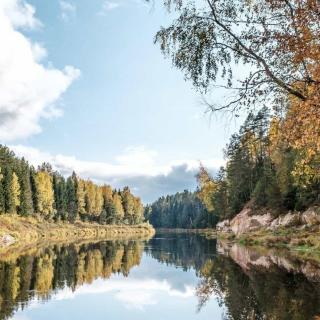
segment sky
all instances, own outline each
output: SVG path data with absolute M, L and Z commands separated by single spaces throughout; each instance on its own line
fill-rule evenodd
M 161 26 L 168 26 L 173 17 L 158 3 L 152 6 L 148 5 L 142 0 L 49 0 L 0 0 L 0 38 L 2 42 L 0 56 L 0 142 L 11 147 L 18 156 L 24 156 L 33 166 L 48 160 L 57 170 L 68 176 L 74 169 L 80 177 L 91 179 L 98 183 L 107 183 L 119 189 L 126 185 L 147 204 L 162 195 L 174 193 L 185 189 L 194 190 L 196 186 L 195 175 L 201 161 L 213 174 L 224 162 L 222 149 L 239 124 L 234 120 L 230 121 L 221 115 L 209 117 L 202 102 L 201 96 L 185 78 L 181 72 L 173 67 L 170 60 L 164 58 L 159 48 L 153 41 L 155 34 Z M 218 91 L 212 91 L 210 98 L 214 100 L 223 99 Z

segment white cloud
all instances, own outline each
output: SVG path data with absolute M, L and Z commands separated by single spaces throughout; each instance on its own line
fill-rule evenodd
M 117 157 L 116 158 L 117 161 L 121 164 L 125 166 L 128 165 L 143 166 L 143 167 L 147 166 L 148 167 L 153 165 L 156 157 L 158 154 L 156 151 L 147 149 L 143 146 L 140 146 L 136 147 L 130 147 L 126 148 L 124 153 Z
M 72 3 L 64 0 L 60 0 L 59 3 L 61 12 L 60 16 L 62 20 L 68 22 L 70 19 L 75 17 L 76 13 L 76 6 Z
M 107 183 L 116 188 L 120 188 L 127 185 L 146 202 L 152 201 L 164 194 L 169 194 L 186 189 L 193 190 L 196 186 L 195 175 L 199 166 L 199 161 L 185 159 L 177 161 L 173 161 L 164 165 L 158 163 L 157 160 L 158 153 L 142 146 L 128 148 L 112 162 L 106 162 L 84 161 L 80 160 L 75 157 L 60 154 L 56 155 L 41 151 L 35 148 L 19 145 L 13 145 L 9 147 L 20 157 L 25 157 L 29 162 L 35 166 L 39 165 L 44 162 L 50 162 L 55 169 L 65 175 L 70 175 L 73 170 L 80 176 L 84 178 L 89 178 L 99 183 Z M 220 159 L 206 159 L 201 162 L 212 171 L 214 172 L 222 165 L 224 165 L 224 160 Z
M 38 27 L 42 24 L 35 18 L 35 8 L 22 0 L 0 0 L 0 37 L 1 41 L 0 68 L 0 140 L 5 141 L 10 141 L 21 138 L 25 138 L 33 134 L 39 133 L 41 129 L 39 122 L 42 117 L 50 118 L 62 114 L 56 106 L 61 96 L 75 79 L 79 76 L 80 71 L 71 66 L 67 66 L 62 70 L 44 66 L 40 61 L 47 56 L 47 50 L 40 44 L 32 41 L 23 34 L 20 29 L 26 28 L 33 29 Z
M 145 279 L 126 278 L 124 279 L 120 276 L 115 275 L 106 281 L 101 279 L 96 280 L 91 284 L 85 284 L 74 291 L 68 288 L 64 289 L 51 298 L 59 301 L 73 299 L 79 296 L 94 294 L 104 294 L 109 293 L 113 295 L 115 299 L 121 302 L 126 308 L 133 309 L 137 309 L 141 311 L 148 305 L 154 305 L 158 303 L 156 297 L 161 292 L 173 297 L 176 297 L 182 299 L 187 299 L 195 295 L 195 288 L 190 286 L 185 286 L 180 290 L 174 289 L 167 280 Z
M 22 0 L 2 0 L 0 5 L 0 9 L 5 16 L 7 17 L 14 28 L 26 27 L 32 29 L 41 26 L 41 22 L 35 18 L 35 8 Z
M 125 7 L 136 6 L 138 5 L 144 7 L 148 7 L 147 1 L 143 0 L 105 0 L 103 3 L 101 8 L 99 12 L 98 11 L 98 15 L 104 16 L 108 14 L 108 12 L 112 11 L 121 7 Z
M 106 280 L 102 279 L 96 279 L 90 284 L 84 284 L 76 289 L 76 290 L 66 287 L 51 296 L 49 300 L 60 301 L 71 300 L 81 296 L 107 294 L 113 297 L 123 305 L 126 309 L 135 309 L 143 312 L 146 306 L 155 305 L 159 302 L 157 299 L 160 293 L 180 299 L 186 299 L 194 297 L 195 293 L 195 288 L 192 286 L 186 285 L 179 290 L 172 287 L 172 285 L 167 279 L 161 280 L 146 278 L 142 279 L 130 278 L 124 278 L 120 275 L 113 275 L 110 279 Z M 28 309 L 35 309 L 41 307 L 41 301 L 35 298 L 28 302 Z M 23 314 L 18 312 L 13 318 L 12 320 L 29 320 Z

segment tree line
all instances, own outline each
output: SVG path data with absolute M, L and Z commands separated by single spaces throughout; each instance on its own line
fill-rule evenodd
M 146 219 L 156 228 L 203 228 L 213 226 L 217 221 L 216 217 L 209 213 L 198 197 L 196 192 L 191 192 L 186 190 L 183 192 L 179 192 L 173 195 L 163 196 L 150 205 L 146 206 L 145 211 Z
M 304 210 L 313 205 L 320 205 L 320 160 L 317 152 L 311 161 L 308 147 L 296 146 L 290 139 L 287 121 L 291 121 L 288 116 L 281 119 L 264 106 L 259 112 L 251 111 L 238 133 L 233 134 L 224 151 L 226 166 L 221 168 L 215 176 L 211 176 L 206 168 L 201 165 L 197 175 L 198 185 L 198 190 L 194 192 L 186 191 L 162 197 L 146 208 L 146 216 L 153 225 L 158 228 L 199 228 L 212 227 L 220 220 L 233 217 L 243 209 L 248 203 L 259 212 L 263 213 L 266 208 L 276 216 L 289 210 Z
M 65 221 L 74 222 L 80 219 L 83 221 L 93 221 L 103 224 L 137 224 L 142 222 L 144 210 L 141 200 L 133 195 L 128 187 L 123 188 L 123 190 L 116 190 L 108 185 L 98 185 L 89 180 L 85 180 L 79 177 L 73 172 L 72 175 L 66 178 L 58 172 L 53 170 L 50 164 L 44 163 L 36 169 L 27 162 L 24 158 L 18 159 L 15 155 L 8 147 L 0 145 L 0 214 L 17 214 L 23 216 L 37 215 L 51 221 Z
M 251 205 L 256 208 L 268 208 L 276 215 L 289 210 L 303 210 L 311 206 L 320 204 L 320 187 L 319 162 L 315 159 L 312 163 L 306 160 L 308 151 L 295 148 L 286 137 L 287 133 L 285 123 L 275 116 L 270 116 L 267 108 L 262 108 L 258 113 L 251 112 L 237 134 L 233 134 L 225 150 L 225 156 L 227 160 L 226 166 L 221 169 L 215 177 L 211 177 L 207 170 L 201 165 L 198 177 L 199 190 L 198 195 L 208 211 L 221 219 L 231 218 L 235 215 L 250 201 Z

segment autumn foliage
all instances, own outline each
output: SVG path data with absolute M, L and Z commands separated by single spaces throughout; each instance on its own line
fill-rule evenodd
M 50 164 L 44 163 L 36 169 L 28 164 L 27 160 L 17 158 L 9 148 L 0 145 L 0 214 L 18 214 L 22 216 L 27 216 L 38 215 L 48 220 L 74 222 L 78 220 L 97 222 L 101 224 L 138 224 L 142 222 L 144 218 L 144 208 L 140 198 L 134 196 L 128 186 L 121 190 L 117 190 L 106 184 L 102 185 L 95 183 L 89 179 L 82 179 L 74 173 L 70 176 L 66 178 L 58 172 L 53 170 Z
M 208 209 L 221 217 L 229 217 L 239 212 L 249 200 L 259 206 L 271 207 L 278 210 L 301 209 L 319 202 L 320 186 L 320 6 L 319 0 L 206 0 L 200 3 L 194 0 L 172 0 L 164 2 L 168 9 L 177 12 L 177 18 L 168 26 L 160 29 L 155 38 L 165 56 L 171 59 L 174 65 L 184 73 L 187 79 L 192 81 L 197 90 L 209 96 L 205 101 L 210 111 L 230 111 L 235 115 L 245 112 L 249 115 L 238 133 L 232 136 L 225 153 L 227 164 L 217 177 L 210 178 L 205 169 L 201 167 L 198 178 L 200 191 L 199 196 Z M 224 91 L 223 102 L 210 101 L 210 94 L 216 97 L 216 87 Z M 240 73 L 237 65 L 241 65 Z

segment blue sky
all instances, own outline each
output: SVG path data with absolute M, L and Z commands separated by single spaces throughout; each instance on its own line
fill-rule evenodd
M 3 36 L 11 40 L 11 47 L 0 57 L 0 67 L 11 83 L 0 90 L 0 141 L 11 146 L 19 156 L 25 156 L 34 164 L 44 161 L 51 161 L 56 168 L 67 174 L 74 169 L 85 178 L 90 178 L 100 183 L 112 183 L 116 188 L 127 184 L 148 203 L 162 194 L 196 187 L 194 176 L 199 159 L 213 171 L 223 163 L 222 149 L 238 124 L 224 120 L 222 116 L 209 117 L 204 115 L 205 108 L 201 102 L 201 97 L 188 82 L 184 81 L 183 74 L 171 66 L 171 62 L 163 57 L 158 46 L 153 44 L 154 35 L 161 25 L 168 25 L 173 18 L 159 5 L 151 7 L 138 0 L 79 0 L 75 1 L 3 0 L 0 12 L 8 21 Z M 9 59 L 12 65 L 31 66 L 23 71 L 23 82 L 18 71 L 1 64 Z M 211 92 L 211 99 L 222 99 L 218 92 Z M 31 48 L 33 57 L 27 59 L 27 45 Z M 25 44 L 19 44 L 19 37 L 24 37 Z

